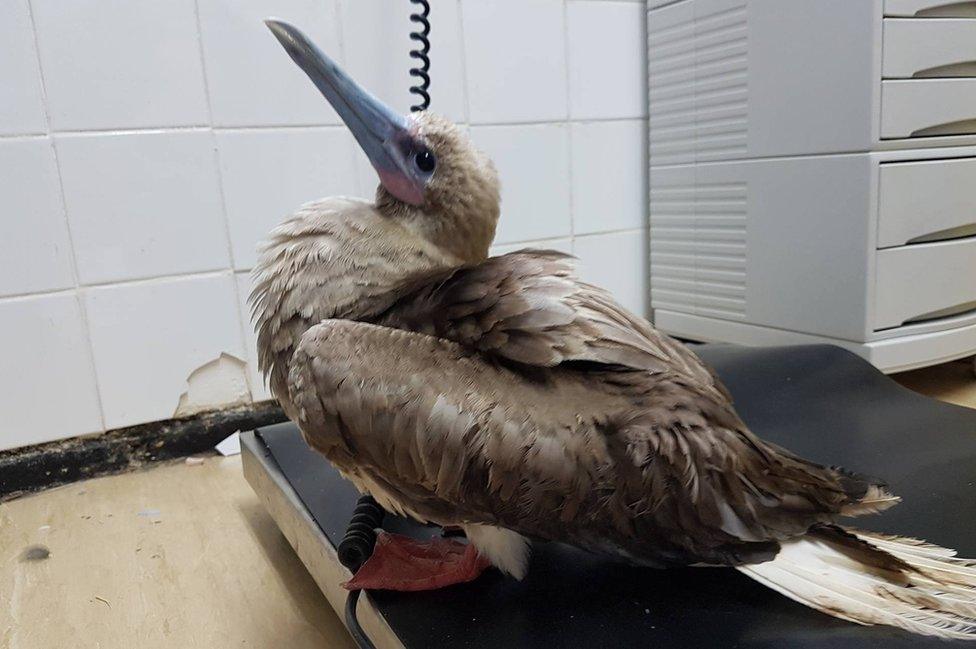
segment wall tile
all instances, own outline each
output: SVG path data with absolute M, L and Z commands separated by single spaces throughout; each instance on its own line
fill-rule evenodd
M 495 240 L 498 244 L 568 236 L 571 230 L 568 146 L 568 128 L 559 124 L 520 126 L 471 126 L 472 139 L 493 159 L 500 175 L 502 191 L 501 217 Z
M 173 417 L 191 372 L 225 353 L 243 361 L 244 353 L 233 275 L 226 273 L 85 289 L 84 296 L 90 329 L 95 366 L 101 392 L 106 425 L 109 429 Z
M 647 230 L 634 231 L 581 236 L 574 239 L 574 252 L 580 261 L 580 276 L 586 281 L 610 290 L 621 304 L 636 314 L 646 317 L 649 311 L 647 256 Z
M 564 10 L 561 0 L 462 0 L 462 12 L 470 122 L 474 124 L 552 120 L 565 119 L 567 115 Z
M 0 247 L 0 317 L 11 333 L 0 353 L 14 367 L 37 369 L 0 382 L 0 407 L 12 414 L 9 429 L 0 430 L 0 448 L 172 417 L 193 371 L 226 353 L 240 359 L 229 366 L 249 383 L 255 401 L 270 398 L 256 367 L 255 342 L 246 302 L 257 241 L 303 202 L 331 195 L 373 196 L 377 176 L 337 116 L 264 26 L 263 19 L 274 15 L 299 26 L 366 88 L 401 112 L 412 103 L 410 3 L 380 0 L 10 0 L 0 5 L 0 39 L 8 56 L 0 56 L 0 135 L 37 135 L 0 140 L 0 204 L 9 219 Z M 640 0 L 435 0 L 432 7 L 432 110 L 469 127 L 470 136 L 497 162 L 503 187 L 502 218 L 492 255 L 530 247 L 576 251 L 585 278 L 608 287 L 634 311 L 647 312 L 644 2 Z M 76 297 L 73 259 L 82 288 Z M 35 291 L 66 291 L 29 297 Z
M 200 24 L 207 77 L 214 123 L 219 126 L 302 125 L 339 124 L 339 118 L 300 68 L 296 66 L 262 21 L 274 16 L 292 23 L 310 36 L 325 53 L 341 63 L 339 24 L 335 3 L 321 0 L 199 0 Z
M 571 125 L 572 151 L 572 187 L 574 222 L 574 234 L 580 234 L 645 227 L 647 211 L 647 164 L 646 125 L 643 120 L 576 123 Z
M 161 133 L 77 135 L 57 136 L 56 140 L 69 222 L 72 232 L 80 280 L 83 284 L 98 283 L 226 268 L 230 266 L 212 136 L 203 130 Z
M 569 63 L 570 115 L 574 118 L 590 119 L 645 116 L 647 112 L 646 65 L 646 19 L 644 6 L 634 3 L 594 2 L 570 2 L 567 7 L 567 36 L 569 44 Z
M 217 133 L 221 169 L 235 265 L 239 270 L 252 268 L 257 258 L 256 248 L 272 229 L 305 202 L 329 196 L 358 194 L 349 136 L 342 127 L 321 128 L 227 132 Z
M 52 128 L 56 130 L 71 130 L 200 125 L 208 121 L 194 0 L 70 0 L 32 0 Z
M 0 300 L 0 320 L 3 324 L 3 335 L 0 339 L 0 352 L 6 371 L 0 373 L 0 411 L 4 414 L 0 427 L 0 449 L 11 448 L 72 436 L 96 432 L 102 429 L 98 400 L 87 340 L 84 334 L 80 309 L 75 295 L 62 294 Z
M 408 37 L 416 26 L 408 18 L 417 8 L 409 2 L 391 2 L 387 0 L 340 0 L 343 35 L 371 34 L 370 38 L 344 38 L 343 46 L 347 72 L 372 93 L 400 112 L 407 113 L 411 105 L 421 102 L 419 97 L 409 93 L 409 88 L 420 81 L 409 74 L 409 69 L 420 65 L 420 61 L 409 57 L 409 51 L 420 45 Z M 431 22 L 431 110 L 456 121 L 465 120 L 463 61 L 457 0 L 437 0 L 432 6 L 429 18 Z
M 253 287 L 250 274 L 246 272 L 235 273 L 240 312 L 242 316 L 242 321 L 248 377 L 253 399 L 255 402 L 273 399 L 271 393 L 265 382 L 264 377 L 258 369 L 256 344 L 257 338 L 250 315 L 250 306 L 247 300 Z
M 41 133 L 46 130 L 46 123 L 38 62 L 27 0 L 5 0 L 0 6 L 0 41 L 4 52 L 0 59 L 0 134 L 16 134 Z
M 3 234 L 0 238 L 0 296 L 66 288 L 74 284 L 69 239 L 60 197 L 60 189 L 52 144 L 47 137 L 0 140 L 0 204 L 3 210 Z

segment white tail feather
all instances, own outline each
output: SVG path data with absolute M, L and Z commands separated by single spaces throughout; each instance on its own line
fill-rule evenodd
M 879 513 L 901 502 L 901 498 L 890 493 L 884 486 L 871 484 L 868 488 L 864 496 L 856 501 L 845 506 L 842 512 L 844 516 L 858 516 Z
M 840 531 L 836 543 L 827 535 L 809 535 L 783 543 L 781 551 L 772 561 L 738 567 L 742 572 L 791 599 L 836 617 L 865 625 L 882 624 L 898 627 L 915 633 L 945 638 L 976 640 L 976 561 L 955 558 L 954 551 L 914 539 L 889 536 L 855 530 L 845 530 L 878 551 L 868 548 L 858 549 L 856 542 L 843 543 Z M 904 570 L 898 568 L 899 561 L 911 567 Z M 891 565 L 884 565 L 886 556 Z

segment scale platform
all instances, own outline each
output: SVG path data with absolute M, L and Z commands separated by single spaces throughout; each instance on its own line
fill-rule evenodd
M 359 600 L 358 620 L 376 648 L 466 647 L 474 649 L 670 647 L 693 648 L 892 648 L 947 647 L 945 641 L 919 637 L 886 627 L 863 627 L 840 621 L 799 605 L 730 569 L 706 568 L 659 570 L 632 567 L 560 544 L 536 542 L 528 576 L 519 583 L 490 569 L 474 582 L 423 593 L 371 591 Z M 823 464 L 841 464 L 857 472 L 884 477 L 904 502 L 881 515 L 857 520 L 862 528 L 917 537 L 958 549 L 961 556 L 976 557 L 976 410 L 939 402 L 904 389 L 854 354 L 826 345 L 768 348 L 704 345 L 695 350 L 714 368 L 734 396 L 739 413 L 756 434 Z M 323 458 L 306 447 L 296 427 L 288 422 L 242 435 L 244 475 L 341 618 L 347 592 L 338 585 L 350 577 L 336 553 L 359 495 Z M 440 530 L 388 515 L 383 528 L 420 537 L 440 534 Z

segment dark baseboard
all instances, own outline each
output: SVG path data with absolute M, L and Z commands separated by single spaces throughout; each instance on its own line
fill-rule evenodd
M 286 417 L 276 402 L 265 402 L 248 406 L 198 414 L 191 417 L 155 422 L 111 431 L 101 434 L 53 442 L 0 452 L 0 503 L 25 494 L 87 478 L 138 468 L 150 463 L 178 458 L 211 450 L 220 441 L 237 430 L 245 431 L 285 421 Z

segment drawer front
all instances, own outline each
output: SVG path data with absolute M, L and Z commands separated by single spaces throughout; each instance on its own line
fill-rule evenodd
M 884 0 L 884 16 L 891 16 L 947 18 L 962 17 L 976 17 L 976 1 L 944 0 Z
M 976 133 L 976 78 L 959 78 L 955 79 L 930 79 L 888 80 L 882 81 L 881 138 L 886 139 L 971 134 Z
M 930 318 L 947 317 L 976 309 L 976 237 L 955 241 L 924 244 L 877 251 L 874 330 L 896 327 L 911 321 Z
M 877 248 L 889 248 L 919 241 L 946 239 L 976 235 L 976 158 L 955 159 L 912 162 L 882 163 L 880 167 L 880 177 Z
M 940 20 L 918 19 L 884 19 L 882 74 L 884 78 L 965 77 L 976 77 L 976 19 L 954 19 Z

